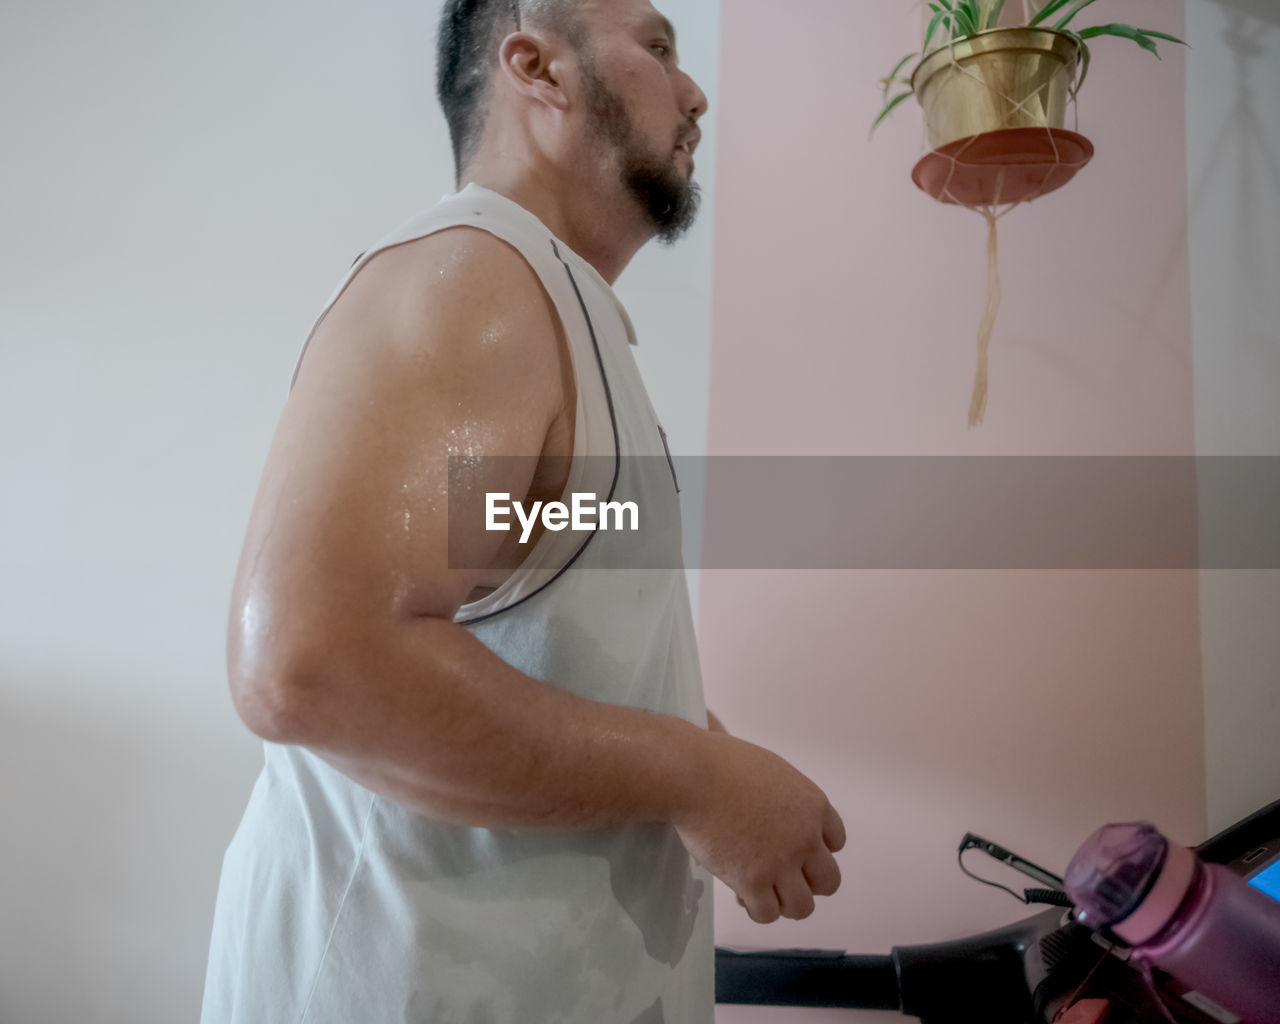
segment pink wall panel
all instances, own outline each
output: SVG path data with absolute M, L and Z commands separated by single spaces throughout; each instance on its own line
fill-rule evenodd
M 1081 131 L 1095 143 L 1096 156 L 1069 187 L 1010 213 L 999 222 L 1004 303 L 992 342 L 991 397 L 985 426 L 974 432 L 965 427 L 985 280 L 986 225 L 978 214 L 933 202 L 910 183 L 910 170 L 923 151 L 920 110 L 909 100 L 868 142 L 867 129 L 879 106 L 878 78 L 918 43 L 916 6 L 881 1 L 800 0 L 785 10 L 761 0 L 735 0 L 723 6 L 717 202 L 711 443 L 721 453 L 1102 454 L 1190 452 L 1193 442 L 1187 265 L 1182 51 L 1170 45 L 1159 62 L 1124 40 L 1099 40 L 1079 111 Z M 1183 5 L 1163 0 L 1110 3 L 1105 17 L 1180 31 Z
M 1099 40 L 1079 115 L 1098 155 L 1068 188 L 1011 213 L 999 223 L 1005 301 L 992 342 L 991 395 L 984 427 L 965 428 L 985 274 L 985 224 L 978 215 L 931 202 L 910 183 L 909 171 L 923 151 L 919 109 L 909 102 L 867 142 L 879 99 L 876 79 L 918 42 L 919 9 L 891 2 L 733 0 L 723 6 L 709 451 L 714 455 L 1084 455 L 1193 454 L 1191 356 L 1188 299 L 1182 54 L 1171 48 L 1160 63 L 1123 41 Z M 747 946 L 830 946 L 865 952 L 970 933 L 1026 916 L 1013 899 L 963 878 L 955 865 L 955 847 L 964 831 L 977 830 L 1059 871 L 1083 835 L 1106 820 L 1146 816 L 1189 844 L 1204 838 L 1203 728 L 1195 573 L 1172 571 L 770 572 L 704 571 L 698 620 L 709 701 L 731 730 L 782 753 L 826 787 L 849 825 L 844 888 L 807 921 L 754 926 L 724 890 L 717 908 L 719 942 Z M 1183 5 L 1162 0 L 1119 0 L 1105 17 L 1180 33 Z M 722 1023 L 851 1021 L 847 1013 L 722 1008 Z M 707 537 L 733 511 L 707 494 Z

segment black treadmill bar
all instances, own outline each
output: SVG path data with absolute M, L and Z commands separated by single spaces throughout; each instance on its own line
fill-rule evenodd
M 851 956 L 842 951 L 797 949 L 743 952 L 717 947 L 716 952 L 716 1003 L 900 1010 L 899 984 L 893 960 L 891 956 Z

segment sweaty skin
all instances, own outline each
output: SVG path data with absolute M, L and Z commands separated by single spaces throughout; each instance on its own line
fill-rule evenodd
M 565 486 L 574 433 L 575 382 L 563 327 L 536 274 L 516 251 L 485 231 L 455 227 L 379 253 L 360 271 L 315 331 L 273 440 L 237 569 L 228 634 L 228 664 L 233 700 L 246 725 L 267 740 L 304 746 L 359 783 L 426 815 L 486 827 L 601 828 L 635 821 L 673 824 L 691 855 L 732 888 L 755 921 L 804 917 L 841 882 L 833 854 L 846 841 L 842 821 L 819 788 L 777 755 L 726 733 L 713 715 L 706 731 L 676 717 L 582 699 L 512 668 L 452 619 L 460 606 L 500 585 L 513 563 L 514 534 L 484 531 L 480 516 L 466 517 L 474 530 L 449 537 L 448 500 L 483 503 L 486 492 L 507 492 L 520 501 L 557 500 Z M 575 59 L 562 42 L 525 29 L 504 39 L 485 144 L 466 177 L 520 202 L 612 280 L 654 230 L 618 180 L 617 142 L 590 131 Z M 662 151 L 705 111 L 705 96 L 667 53 L 659 58 L 650 44 L 656 14 L 646 0 L 598 0 L 583 7 L 599 70 L 632 114 L 628 145 Z M 670 164 L 691 175 L 691 154 L 671 149 Z M 449 456 L 475 458 L 450 478 Z M 459 563 L 487 569 L 449 569 L 449 540 Z

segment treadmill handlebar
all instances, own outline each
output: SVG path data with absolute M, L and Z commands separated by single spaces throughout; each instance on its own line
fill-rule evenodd
M 851 955 L 837 950 L 797 949 L 748 952 L 716 948 L 716 1003 L 896 1010 L 925 1022 L 982 1021 L 986 1024 L 1024 1024 L 1033 1017 L 1032 996 L 1027 980 L 1025 958 L 1029 948 L 1056 925 L 1061 911 L 1050 911 L 1009 926 L 962 939 L 924 945 L 894 947 L 888 956 Z
M 715 994 L 717 1003 L 897 1010 L 901 1008 L 897 971 L 892 956 L 851 956 L 842 951 L 809 949 L 742 951 L 716 947 Z

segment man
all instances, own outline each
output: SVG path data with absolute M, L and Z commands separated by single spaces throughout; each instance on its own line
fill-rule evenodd
M 818 787 L 777 756 L 726 733 L 705 710 L 679 549 L 679 504 L 662 437 L 627 346 L 631 326 L 610 285 L 648 238 L 673 241 L 691 224 L 697 205 L 693 155 L 707 99 L 678 65 L 673 30 L 647 0 L 448 2 L 441 22 L 439 92 L 452 133 L 460 191 L 386 238 L 356 263 L 308 338 L 253 507 L 233 595 L 227 659 L 236 710 L 266 744 L 266 764 L 223 865 L 204 1002 L 203 1024 L 569 1021 L 596 1024 L 708 1023 L 713 1010 L 710 871 L 730 886 L 755 921 L 804 917 L 838 886 L 843 824 Z M 481 507 L 487 495 L 546 501 L 585 491 L 636 502 L 648 519 L 653 568 L 620 567 L 620 535 L 541 531 L 527 542 L 448 509 Z

